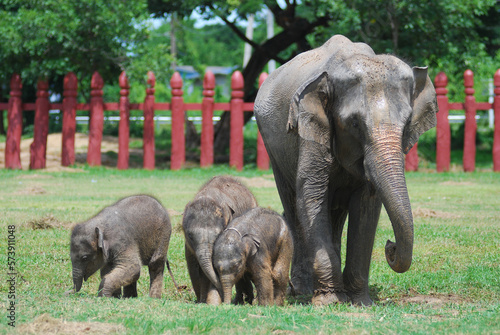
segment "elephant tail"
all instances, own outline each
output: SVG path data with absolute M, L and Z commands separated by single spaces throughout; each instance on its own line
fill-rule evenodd
M 178 293 L 181 294 L 181 290 L 176 282 L 172 271 L 169 262 L 167 258 L 166 263 L 166 265 L 171 278 Z
M 295 287 L 290 279 L 289 279 L 288 283 L 289 285 L 289 295 L 293 296 L 291 297 L 296 297 L 296 292 Z

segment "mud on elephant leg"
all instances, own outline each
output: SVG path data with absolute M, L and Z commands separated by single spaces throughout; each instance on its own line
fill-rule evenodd
M 153 298 L 161 298 L 161 293 L 162 293 L 164 273 L 165 261 L 164 259 L 158 259 L 148 265 L 150 276 L 150 287 L 149 296 Z
M 98 290 L 98 296 L 102 296 L 102 292 L 104 285 L 104 279 L 107 274 L 113 269 L 111 265 L 109 263 L 100 270 L 101 280 Z M 121 298 L 122 296 L 122 288 L 121 286 L 112 292 L 111 296 L 115 298 Z
M 110 271 L 102 278 L 99 289 L 98 297 L 111 297 L 119 289 L 121 293 L 121 287 L 130 285 L 131 284 L 139 279 L 140 275 L 141 266 L 139 260 L 137 263 L 129 264 L 125 265 L 117 266 Z
M 220 305 L 222 302 L 221 296 L 219 293 L 219 292 L 211 282 L 209 285 L 209 286 L 207 294 L 207 301 L 206 299 L 207 304 L 212 305 Z
M 254 281 L 257 293 L 258 305 L 263 306 L 272 305 L 274 302 L 274 295 L 273 288 L 274 288 L 272 275 L 271 273 L 271 269 L 263 269 L 255 279 L 254 277 Z

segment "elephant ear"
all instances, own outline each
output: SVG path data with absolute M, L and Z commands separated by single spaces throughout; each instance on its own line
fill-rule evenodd
M 233 219 L 235 211 L 228 203 L 226 206 L 223 206 L 223 216 L 225 223 L 226 227 L 232 219 Z
M 98 249 L 101 249 L 105 261 L 107 261 L 109 256 L 109 242 L 106 240 L 104 238 L 102 229 L 99 229 L 99 227 L 96 227 L 95 230 L 97 238 L 98 244 L 97 242 Z
M 259 238 L 253 235 L 252 235 L 247 234 L 243 236 L 242 239 L 247 239 L 246 244 L 249 249 L 248 250 L 248 256 L 251 257 L 255 256 L 255 255 L 258 251 L 260 247 L 261 242 L 260 242 Z
M 327 115 L 325 111 L 326 105 L 331 94 L 332 87 L 329 83 L 327 72 L 321 72 L 312 77 L 298 88 L 292 98 L 290 106 L 288 122 L 288 132 L 293 131 L 297 131 L 299 136 L 305 140 L 309 141 L 313 141 L 330 148 L 330 129 Z
M 413 70 L 414 83 L 412 99 L 412 104 L 413 112 L 409 123 L 405 128 L 403 138 L 403 149 L 406 154 L 418 140 L 421 134 L 436 126 L 437 121 L 436 116 L 438 109 L 435 89 L 427 73 L 427 67 L 414 67 Z

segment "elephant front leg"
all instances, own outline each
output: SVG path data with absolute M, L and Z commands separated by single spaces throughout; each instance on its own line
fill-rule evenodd
M 257 293 L 258 304 L 261 306 L 273 305 L 274 301 L 274 289 L 272 275 L 270 268 L 265 268 L 258 272 L 253 274 L 253 278 Z
M 132 262 L 131 263 L 121 264 L 118 265 L 109 271 L 102 279 L 100 284 L 98 296 L 111 297 L 115 295 L 119 290 L 121 293 L 121 287 L 130 285 L 131 284 L 139 279 L 141 266 L 140 262 Z
M 207 304 L 212 305 L 220 305 L 222 302 L 221 295 L 220 295 L 218 290 L 217 289 L 207 278 L 207 285 L 208 287 L 206 296 L 207 296 L 206 300 Z
M 369 288 L 368 284 L 370 264 L 376 229 L 378 222 L 382 205 L 379 197 L 371 192 L 369 186 L 365 186 L 354 194 L 351 198 L 349 206 L 349 219 L 347 240 L 346 263 L 343 274 L 344 285 L 353 304 L 362 305 L 372 305 L 373 302 L 369 295 Z
M 306 242 L 302 244 L 307 247 L 302 252 L 306 253 L 306 258 L 302 260 L 307 266 L 312 266 L 314 275 L 314 294 L 311 302 L 316 305 L 325 305 L 348 300 L 343 286 L 339 246 L 334 246 L 334 234 L 329 211 L 329 194 L 332 158 L 327 148 L 314 143 L 309 143 L 305 141 L 301 148 L 297 177 L 297 211 L 302 231 L 302 237 Z
M 113 266 L 111 264 L 107 264 L 100 270 L 101 280 L 98 291 L 98 296 L 102 296 L 101 293 L 104 286 L 104 279 L 107 274 L 113 269 Z M 112 297 L 117 298 L 119 298 L 118 299 L 122 297 L 122 287 L 117 288 L 112 294 Z

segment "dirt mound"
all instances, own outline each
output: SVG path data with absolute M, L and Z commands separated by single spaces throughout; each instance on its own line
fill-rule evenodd
M 126 330 L 124 326 L 115 324 L 95 322 L 69 322 L 62 319 L 56 319 L 47 314 L 42 314 L 36 318 L 33 322 L 19 325 L 19 333 L 24 334 L 123 334 Z
M 50 214 L 43 217 L 34 219 L 25 223 L 30 228 L 34 230 L 46 229 L 50 229 L 64 227 L 69 227 L 73 224 L 63 222 L 54 217 L 52 214 Z

